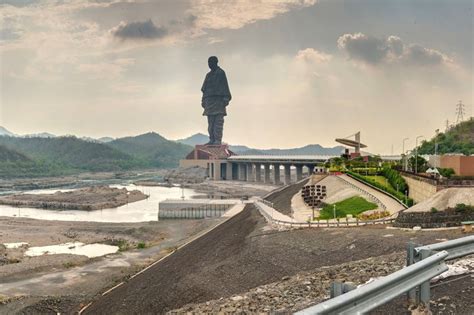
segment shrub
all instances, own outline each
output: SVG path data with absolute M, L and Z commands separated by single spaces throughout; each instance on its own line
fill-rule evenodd
M 433 207 L 430 209 L 431 213 L 437 213 L 438 211 L 438 209 L 434 207 Z
M 139 242 L 137 245 L 138 250 L 139 249 L 143 249 L 147 247 L 146 246 L 145 242 L 141 241 L 143 242 Z
M 466 212 L 470 212 L 474 211 L 474 206 L 470 205 L 467 205 L 463 203 L 459 203 L 461 204 L 456 204 L 455 209 L 456 212 L 464 213 Z
M 368 179 L 356 173 L 349 171 L 346 172 L 346 173 L 363 182 L 367 183 L 380 189 L 386 192 L 394 197 L 399 200 L 403 202 L 409 207 L 413 205 L 414 203 L 413 199 L 409 198 L 406 199 L 405 195 L 400 191 L 397 192 L 395 189 L 391 188 Z
M 390 216 L 390 212 L 386 210 L 382 210 L 384 211 L 375 211 L 369 214 L 366 214 L 362 213 L 357 216 L 358 219 L 364 221 L 374 220 Z

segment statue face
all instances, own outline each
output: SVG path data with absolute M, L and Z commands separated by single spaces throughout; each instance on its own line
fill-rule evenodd
M 217 61 L 216 61 L 212 59 L 210 60 L 208 60 L 208 65 L 211 70 L 213 70 L 217 68 Z

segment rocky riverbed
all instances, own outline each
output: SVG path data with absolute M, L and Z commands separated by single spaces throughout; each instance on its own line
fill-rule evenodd
M 16 194 L 0 197 L 0 204 L 22 207 L 64 210 L 95 210 L 118 207 L 130 203 L 148 198 L 148 196 L 137 190 L 129 191 L 124 188 L 120 189 L 106 186 L 96 186 L 63 192 L 59 191 L 52 194 Z

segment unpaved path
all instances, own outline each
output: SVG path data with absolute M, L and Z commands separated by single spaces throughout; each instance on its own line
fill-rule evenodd
M 285 232 L 265 231 L 266 224 L 264 219 L 252 205 L 248 205 L 245 210 L 202 237 L 196 240 L 146 271 L 95 302 L 87 309 L 85 314 L 161 314 L 170 310 L 179 308 L 190 303 L 199 303 L 245 292 L 255 287 L 280 280 L 284 277 L 324 266 L 330 266 L 352 261 L 394 253 L 403 252 L 409 239 L 425 245 L 442 238 L 454 238 L 463 236 L 459 230 L 428 232 L 418 232 L 394 230 L 388 230 L 382 227 L 375 227 L 340 229 L 322 229 L 318 228 L 283 231 Z

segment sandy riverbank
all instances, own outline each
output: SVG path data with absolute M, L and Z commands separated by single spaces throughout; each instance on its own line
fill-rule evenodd
M 110 208 L 115 208 L 130 203 L 146 199 L 148 196 L 137 190 L 128 191 L 127 189 L 112 188 L 107 186 L 96 186 L 64 192 L 59 191 L 52 194 L 16 194 L 0 197 L 0 204 L 22 207 L 63 210 L 96 210 Z

